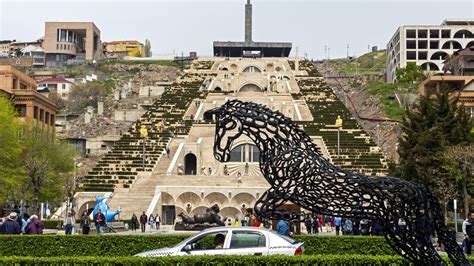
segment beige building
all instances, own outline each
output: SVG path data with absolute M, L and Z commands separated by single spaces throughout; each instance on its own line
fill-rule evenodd
M 36 91 L 37 86 L 35 80 L 12 66 L 8 66 L 0 66 L 0 95 L 5 95 L 13 100 L 15 108 L 21 120 L 29 120 L 35 125 L 49 127 L 54 129 L 55 122 L 58 109 L 56 105 L 53 101 Z
M 100 31 L 93 22 L 45 22 L 45 34 L 43 44 L 43 48 L 46 54 L 46 60 L 48 65 L 53 65 L 62 64 L 70 60 L 97 60 L 105 58 L 102 43 L 100 37 Z

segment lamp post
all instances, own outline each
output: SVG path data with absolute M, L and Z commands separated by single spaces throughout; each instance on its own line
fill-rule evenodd
M 339 115 L 336 120 L 335 124 L 338 129 L 337 134 L 338 132 L 337 137 L 337 156 L 339 159 L 340 153 L 340 131 L 342 127 L 343 121 L 340 117 Z
M 142 162 L 142 166 L 144 172 L 145 168 L 144 170 L 145 165 L 145 143 L 148 136 L 148 133 L 146 127 L 143 125 L 142 124 L 140 131 L 140 135 L 143 139 L 143 145 Z

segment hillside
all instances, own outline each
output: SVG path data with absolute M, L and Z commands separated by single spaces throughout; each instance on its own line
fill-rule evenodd
M 334 59 L 328 61 L 330 67 L 336 72 L 348 73 L 353 74 L 379 74 L 385 70 L 386 56 L 386 50 L 380 50 L 380 51 L 368 53 L 352 59 Z

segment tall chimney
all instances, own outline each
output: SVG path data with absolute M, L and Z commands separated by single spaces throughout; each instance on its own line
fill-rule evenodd
M 245 43 L 251 43 L 252 41 L 252 6 L 250 2 L 250 0 L 247 0 L 247 4 L 245 6 Z

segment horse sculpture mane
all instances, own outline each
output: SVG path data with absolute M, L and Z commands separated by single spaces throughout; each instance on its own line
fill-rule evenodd
M 214 157 L 221 162 L 229 161 L 232 143 L 242 135 L 248 136 L 260 150 L 260 170 L 271 186 L 256 203 L 254 209 L 260 219 L 272 217 L 278 207 L 289 201 L 307 210 L 322 214 L 353 218 L 375 220 L 381 225 L 386 239 L 392 248 L 405 258 L 416 264 L 441 265 L 443 261 L 431 243 L 430 236 L 436 231 L 439 241 L 443 243 L 451 261 L 456 265 L 469 264 L 456 241 L 455 235 L 448 230 L 437 198 L 426 188 L 395 177 L 376 177 L 353 173 L 333 165 L 323 157 L 319 149 L 302 129 L 289 118 L 260 104 L 233 100 L 227 102 L 221 107 L 207 111 L 206 116 L 215 116 L 216 124 L 216 133 L 214 147 Z

